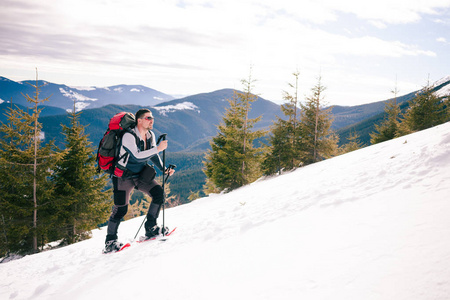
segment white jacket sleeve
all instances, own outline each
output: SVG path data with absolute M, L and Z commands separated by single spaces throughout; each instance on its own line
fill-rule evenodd
M 123 149 L 124 150 L 129 153 L 129 154 L 132 158 L 138 162 L 143 162 L 147 161 L 153 156 L 158 154 L 158 151 L 156 147 L 154 147 L 148 150 L 140 151 L 139 150 L 136 143 L 136 139 L 134 135 L 130 133 L 126 132 L 123 137 L 122 142 L 122 146 L 121 153 Z M 142 140 L 139 142 L 143 142 Z

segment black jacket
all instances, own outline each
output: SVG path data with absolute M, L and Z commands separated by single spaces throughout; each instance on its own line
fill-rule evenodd
M 146 164 L 150 164 L 150 160 L 159 170 L 163 171 L 162 162 L 157 149 L 155 135 L 151 130 L 146 133 L 146 142 L 142 140 L 138 129 L 136 128 L 131 129 L 137 135 L 127 132 L 123 135 L 122 142 L 120 149 L 119 157 L 125 157 L 117 163 L 124 167 L 132 173 L 136 174 L 142 171 Z

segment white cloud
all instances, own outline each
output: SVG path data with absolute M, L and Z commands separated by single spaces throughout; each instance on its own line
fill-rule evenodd
M 449 26 L 450 24 L 450 18 L 446 19 L 441 19 L 439 18 L 434 20 L 435 23 L 444 25 Z
M 377 27 L 386 26 L 386 24 L 404 24 L 417 22 L 421 19 L 423 14 L 438 15 L 440 8 L 450 7 L 450 1 L 446 0 L 381 0 L 375 1 L 343 0 L 339 1 L 331 0 L 324 0 L 320 1 L 310 0 L 293 1 L 289 0 L 279 0 L 277 1 L 266 0 L 261 1 L 276 11 L 280 10 L 284 10 L 300 19 L 318 23 L 337 21 L 336 13 L 340 12 L 352 14 L 363 20 L 367 20 Z
M 437 42 L 446 43 L 447 43 L 447 42 L 446 38 L 442 37 L 440 37 L 436 39 Z
M 450 7 L 450 0 L 380 0 L 371 2 L 350 0 L 298 0 L 239 0 L 217 1 L 189 0 L 135 0 L 131 1 L 111 0 L 64 0 L 39 3 L 26 0 L 29 5 L 7 9 L 0 11 L 0 34 L 2 68 L 13 70 L 26 69 L 36 65 L 48 81 L 61 82 L 72 85 L 86 85 L 109 86 L 120 84 L 142 84 L 170 94 L 192 94 L 226 87 L 239 88 L 239 79 L 246 76 L 250 65 L 254 65 L 255 77 L 261 81 L 260 89 L 263 97 L 270 99 L 278 99 L 291 73 L 297 68 L 314 78 L 320 71 L 341 70 L 349 71 L 356 60 L 363 58 L 375 61 L 381 65 L 392 59 L 415 58 L 426 59 L 438 57 L 430 45 L 422 45 L 413 39 L 394 38 L 381 33 L 388 33 L 392 24 L 418 24 L 426 14 L 439 19 L 440 7 Z M 341 21 L 350 15 L 357 23 L 358 28 L 351 27 L 340 30 L 327 30 L 331 27 L 340 27 Z M 347 74 L 336 74 L 336 78 L 344 78 Z

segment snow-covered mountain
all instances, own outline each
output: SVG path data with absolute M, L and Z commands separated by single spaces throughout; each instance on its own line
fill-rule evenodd
M 450 96 L 450 75 L 439 80 L 433 84 L 433 87 L 437 89 L 436 90 L 435 94 L 439 97 L 446 97 Z
M 86 108 L 96 108 L 111 104 L 121 104 L 119 105 L 132 104 L 146 106 L 150 106 L 174 99 L 174 97 L 144 86 L 138 85 L 118 85 L 104 88 L 94 87 L 70 87 L 66 85 L 52 83 L 44 81 L 38 81 L 41 90 L 40 99 L 49 97 L 49 101 L 44 103 L 44 105 L 62 108 L 68 110 L 72 110 L 74 105 L 75 100 L 77 110 L 82 110 Z M 23 95 L 29 94 L 32 98 L 36 90 L 29 84 L 36 85 L 36 81 L 31 80 L 27 81 L 15 82 L 4 77 L 0 77 L 0 103 L 13 101 L 11 102 L 25 106 L 30 106 Z
M 227 99 L 232 99 L 235 90 L 225 89 L 207 93 L 199 94 L 179 99 L 173 100 L 150 107 L 155 117 L 154 132 L 158 135 L 166 132 L 170 141 L 170 152 L 183 151 L 204 151 L 209 148 L 209 140 L 217 134 L 217 126 L 221 121 L 226 110 L 229 106 Z M 87 125 L 86 132 L 91 140 L 95 145 L 102 138 L 110 118 L 116 113 L 123 111 L 129 111 L 134 113 L 144 106 L 130 105 L 110 105 L 100 108 L 84 110 L 80 117 L 80 124 Z M 255 125 L 255 129 L 269 128 L 276 116 L 283 115 L 278 105 L 261 97 L 252 104 L 252 109 L 249 115 L 250 118 L 262 117 L 260 122 Z M 40 119 L 43 125 L 43 130 L 46 134 L 46 140 L 54 140 L 56 144 L 63 147 L 64 135 L 61 134 L 61 124 L 66 124 L 68 120 L 67 115 L 44 117 Z M 0 105 L 0 122 L 1 120 L 1 111 L 2 105 Z
M 354 300 L 368 299 L 385 300 L 448 300 L 450 293 L 450 157 L 450 122 L 424 131 L 372 146 L 299 169 L 293 172 L 270 178 L 266 178 L 227 194 L 210 196 L 185 205 L 169 209 L 165 211 L 166 224 L 177 229 L 169 241 L 135 244 L 123 252 L 107 255 L 101 254 L 106 233 L 104 228 L 93 231 L 93 238 L 70 246 L 29 256 L 0 265 L 0 299 L 168 299 L 172 300 L 231 299 L 315 299 Z M 121 241 L 131 241 L 143 219 L 137 218 L 123 223 L 118 231 Z

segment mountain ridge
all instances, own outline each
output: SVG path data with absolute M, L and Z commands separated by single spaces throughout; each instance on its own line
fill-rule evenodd
M 0 77 L 0 102 L 10 102 L 27 107 L 32 105 L 26 101 L 24 95 L 28 94 L 32 97 L 35 93 L 35 88 L 31 85 L 38 85 L 40 88 L 40 99 L 49 97 L 49 100 L 42 105 L 56 107 L 71 111 L 74 106 L 74 99 L 77 111 L 83 110 L 87 108 L 96 108 L 111 104 L 125 104 L 148 105 L 153 105 L 174 99 L 174 97 L 150 88 L 140 85 L 126 85 L 124 84 L 107 87 L 72 87 L 62 84 L 57 84 L 42 80 L 35 81 L 31 80 L 27 80 L 16 82 L 4 77 Z
M 336 133 L 341 137 L 339 142 L 341 145 L 345 143 L 347 139 L 351 134 L 356 133 L 359 135 L 359 140 L 365 145 L 370 145 L 370 134 L 375 131 L 375 125 L 381 123 L 387 115 L 384 110 L 384 105 L 383 110 L 373 114 L 364 119 L 359 120 L 355 120 L 356 122 L 337 128 Z M 450 75 L 441 79 L 430 85 L 432 90 L 435 95 L 442 98 L 450 96 Z M 409 101 L 413 99 L 421 90 L 420 90 L 398 97 L 380 102 L 385 104 L 391 101 L 396 101 L 403 113 L 409 106 Z
M 209 148 L 209 139 L 217 133 L 216 126 L 220 123 L 228 104 L 227 99 L 231 99 L 236 90 L 224 88 L 220 90 L 192 95 L 176 99 L 165 94 L 167 98 L 158 98 L 154 90 L 141 85 L 116 85 L 105 88 L 76 88 L 51 83 L 41 80 L 38 84 L 46 84 L 47 90 L 41 92 L 40 98 L 50 96 L 50 101 L 43 104 L 42 120 L 49 139 L 56 138 L 59 143 L 60 125 L 66 118 L 64 111 L 73 110 L 73 99 L 78 99 L 78 109 L 82 110 L 81 118 L 83 125 L 94 124 L 93 128 L 87 129 L 94 143 L 101 138 L 108 120 L 112 117 L 111 113 L 118 112 L 114 107 L 134 112 L 140 107 L 146 107 L 154 110 L 158 118 L 155 128 L 158 133 L 168 132 L 173 139 L 172 145 L 176 151 L 203 151 Z M 393 99 L 389 99 L 370 103 L 353 106 L 344 106 L 336 105 L 329 107 L 333 118 L 332 128 L 341 136 L 340 143 L 345 143 L 346 138 L 355 128 L 364 127 L 360 135 L 363 142 L 367 144 L 369 133 L 373 130 L 374 122 L 380 122 L 383 117 L 385 104 Z M 258 97 L 257 101 L 252 105 L 251 118 L 261 116 L 262 120 L 256 124 L 258 129 L 269 129 L 277 117 L 284 118 L 279 105 L 269 100 Z M 28 83 L 33 84 L 37 83 L 31 80 L 16 82 L 0 76 L 0 98 L 4 101 L 12 94 L 7 91 L 15 90 L 14 104 L 20 104 L 26 107 L 30 106 L 23 94 L 33 95 L 34 90 Z M 450 75 L 435 82 L 434 87 L 437 93 L 444 95 L 450 94 Z M 414 97 L 418 90 L 395 98 L 398 103 L 403 106 Z M 0 104 L 0 121 L 6 121 L 5 115 L 1 113 L 10 105 L 7 101 Z M 152 101 L 148 101 L 151 97 L 159 99 Z M 83 115 L 90 115 L 83 121 Z M 54 103 L 59 105 L 50 109 Z M 19 92 L 20 87 L 25 90 Z M 50 95 L 51 90 L 56 93 Z M 130 105 L 129 108 L 122 105 Z
M 227 99 L 231 99 L 235 91 L 231 89 L 224 89 L 218 91 L 191 96 L 162 103 L 154 106 L 122 105 L 111 104 L 103 107 L 83 110 L 79 118 L 81 124 L 86 126 L 86 132 L 94 144 L 98 143 L 107 127 L 109 120 L 115 113 L 122 111 L 129 111 L 134 113 L 139 109 L 145 107 L 151 109 L 155 118 L 154 131 L 156 135 L 167 133 L 170 140 L 170 151 L 205 151 L 209 146 L 209 139 L 217 133 L 217 126 L 220 122 L 226 109 L 229 105 Z M 249 117 L 254 118 L 262 115 L 262 120 L 255 125 L 255 129 L 267 129 L 275 118 L 283 114 L 277 104 L 259 97 L 252 105 Z M 56 116 L 47 116 L 40 118 L 47 139 L 54 139 L 59 146 L 63 143 L 63 137 L 60 133 L 60 124 L 67 124 L 68 120 L 67 115 L 58 115 Z

